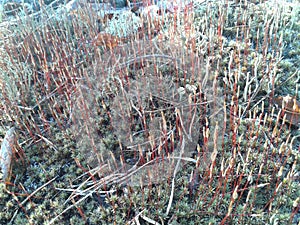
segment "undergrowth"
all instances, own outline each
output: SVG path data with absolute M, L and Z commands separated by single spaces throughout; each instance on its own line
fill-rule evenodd
M 91 9 L 88 4 L 72 12 L 54 10 L 50 7 L 41 9 L 41 13 L 35 16 L 23 15 L 2 23 L 1 30 L 0 70 L 1 92 L 1 138 L 11 126 L 16 127 L 17 134 L 10 181 L 2 182 L 0 188 L 0 224 L 232 224 L 299 224 L 299 147 L 299 82 L 299 7 L 296 2 L 256 1 L 195 1 L 176 13 L 166 12 L 137 15 L 130 12 L 121 16 L 128 26 L 126 32 L 114 24 L 116 18 L 101 17 L 99 11 Z

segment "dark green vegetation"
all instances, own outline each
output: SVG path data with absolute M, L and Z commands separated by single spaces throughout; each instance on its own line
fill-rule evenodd
M 237 3 L 222 4 L 217 1 L 199 3 L 176 16 L 169 13 L 154 20 L 150 15 L 143 21 L 133 18 L 134 22 L 123 31 L 117 30 L 114 34 L 122 33 L 118 44 L 113 49 L 107 35 L 102 38 L 103 44 L 94 44 L 95 37 L 101 31 L 119 29 L 86 8 L 70 13 L 59 13 L 49 8 L 35 18 L 23 16 L 1 29 L 0 73 L 1 89 L 1 138 L 11 125 L 16 127 L 18 137 L 14 156 L 10 181 L 0 185 L 0 224 L 155 224 L 295 224 L 299 223 L 299 147 L 299 110 L 294 103 L 295 109 L 279 112 L 278 96 L 292 96 L 299 100 L 300 8 L 296 3 L 280 3 L 244 1 Z M 151 173 L 162 172 L 151 181 Z M 169 155 L 163 150 L 167 148 L 171 150 Z M 140 24 L 141 28 L 136 30 L 135 24 Z M 160 137 L 159 133 L 164 133 L 164 139 Z M 182 146 L 185 154 L 180 155 Z M 180 167 L 176 167 L 180 157 Z M 156 160 L 163 157 L 169 160 Z M 282 118 L 285 113 L 286 121 Z

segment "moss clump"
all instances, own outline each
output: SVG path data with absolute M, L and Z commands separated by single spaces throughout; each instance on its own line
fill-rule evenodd
M 299 182 L 296 178 L 299 171 L 299 128 L 298 124 L 283 123 L 272 101 L 276 96 L 289 94 L 297 97 L 298 61 L 299 6 L 295 3 L 279 4 L 271 2 L 247 1 L 228 5 L 215 2 L 195 3 L 195 8 L 187 13 L 181 12 L 176 15 L 168 13 L 164 21 L 159 23 L 159 34 L 147 40 L 132 36 L 112 49 L 93 45 L 93 40 L 102 27 L 94 13 L 84 7 L 71 15 L 63 14 L 52 17 L 45 12 L 36 18 L 23 17 L 2 32 L 0 59 L 1 96 L 1 140 L 4 136 L 5 127 L 14 123 L 19 133 L 11 183 L 0 183 L 0 224 L 128 224 L 137 219 L 142 225 L 151 220 L 163 224 L 296 224 L 299 219 Z M 163 153 L 155 155 L 153 149 L 164 150 L 176 143 L 188 142 L 192 134 L 200 136 L 192 145 L 187 144 L 184 148 L 186 155 Z M 151 139 L 151 127 L 160 132 L 174 130 L 166 139 Z M 154 168 L 165 174 L 159 182 L 145 178 L 157 177 Z M 147 142 L 148 152 L 140 148 L 132 150 L 131 142 L 138 146 Z M 107 29 L 112 35 L 119 34 L 113 29 Z M 150 35 L 152 24 L 145 28 Z M 186 104 L 190 110 L 183 114 Z M 181 161 L 180 167 L 176 167 L 179 157 Z M 190 122 L 187 127 L 181 120 Z M 134 182 L 124 182 L 135 177 Z M 148 173 L 139 173 L 143 168 Z M 147 160 L 140 163 L 142 156 Z

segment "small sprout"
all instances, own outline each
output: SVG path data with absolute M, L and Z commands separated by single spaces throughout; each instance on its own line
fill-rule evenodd
M 300 198 L 298 197 L 293 203 L 293 207 L 296 207 L 294 208 L 298 207 Z

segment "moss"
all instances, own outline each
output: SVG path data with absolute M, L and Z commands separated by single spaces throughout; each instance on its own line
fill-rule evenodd
M 157 42 L 163 54 L 172 54 L 178 61 L 163 60 L 158 58 L 139 67 L 135 64 L 123 70 L 111 66 L 111 59 L 101 57 L 106 52 L 86 43 L 94 38 L 98 25 L 93 18 L 89 21 L 63 17 L 49 19 L 42 27 L 39 20 L 30 20 L 13 28 L 15 37 L 7 35 L 6 54 L 17 59 L 2 58 L 1 80 L 10 79 L 10 86 L 2 87 L 1 106 L 17 124 L 20 132 L 19 147 L 26 155 L 16 154 L 13 166 L 13 184 L 0 183 L 0 224 L 46 224 L 56 217 L 55 224 L 127 224 L 136 217 L 142 225 L 146 223 L 138 213 L 163 224 L 218 224 L 223 220 L 227 224 L 267 224 L 271 223 L 290 224 L 300 218 L 296 207 L 300 197 L 299 181 L 295 179 L 299 170 L 299 129 L 276 120 L 276 115 L 272 117 L 271 95 L 297 95 L 295 85 L 297 78 L 299 26 L 299 7 L 293 4 L 285 5 L 255 4 L 249 1 L 247 5 L 227 5 L 206 3 L 196 6 L 193 27 L 196 41 L 194 50 L 182 44 L 188 36 L 184 33 L 187 29 L 183 21 L 184 15 L 176 21 L 168 20 L 178 26 L 179 38 L 166 23 L 162 28 L 163 44 L 172 46 L 167 51 Z M 190 97 L 195 91 L 207 91 L 206 96 L 211 101 L 221 103 L 219 114 L 226 114 L 215 139 L 205 146 L 204 127 L 199 128 L 201 135 L 197 148 L 187 149 L 189 161 L 185 159 L 175 177 L 174 190 L 172 184 L 173 173 L 169 176 L 164 176 L 161 182 L 146 182 L 141 178 L 139 182 L 119 184 L 122 175 L 114 182 L 103 183 L 103 178 L 107 178 L 114 172 L 116 177 L 121 171 L 92 171 L 105 163 L 95 157 L 105 153 L 112 169 L 116 161 L 120 165 L 120 156 L 128 141 L 116 127 L 130 127 L 128 123 L 118 120 L 123 126 L 112 125 L 113 99 L 129 89 L 129 85 L 150 74 L 169 78 L 175 84 L 174 93 L 182 87 Z M 136 86 L 136 92 L 141 95 L 146 88 L 153 96 L 132 98 L 129 105 L 127 99 L 120 101 L 136 122 L 138 117 L 132 105 L 148 108 L 154 95 L 163 98 L 163 93 L 154 93 L 160 83 L 171 85 L 164 79 L 154 83 L 150 78 L 147 85 Z M 90 119 L 73 117 L 78 111 L 76 101 L 79 88 L 88 90 L 80 96 L 89 106 Z M 111 51 L 111 57 L 119 50 L 124 54 L 119 57 L 120 64 L 128 62 L 125 56 L 138 49 L 128 48 L 126 55 L 121 48 Z M 206 166 L 200 159 L 206 157 L 210 160 L 210 146 L 217 152 L 216 160 Z M 218 118 L 204 112 L 212 138 L 214 131 L 212 125 Z M 4 134 L 4 127 L 10 124 L 5 114 L 1 116 L 1 138 Z M 137 133 L 145 128 L 139 123 L 135 123 L 128 131 Z M 199 65 L 193 64 L 188 57 L 198 53 Z M 124 159 L 132 160 L 137 152 L 126 152 Z M 277 32 L 264 33 L 266 22 Z M 171 117 L 166 117 L 168 127 L 177 121 Z M 47 86 L 46 71 L 54 75 Z M 174 194 L 170 211 L 166 214 L 172 193 Z M 93 125 L 90 129 L 92 136 L 88 137 L 86 124 Z M 201 79 L 206 79 L 211 88 L 205 88 Z M 90 149 L 92 140 L 96 143 L 96 152 Z M 145 136 L 139 135 L 137 142 L 145 141 Z M 41 52 L 47 53 L 48 57 L 42 58 Z M 174 139 L 178 141 L 181 136 L 177 133 Z M 180 51 L 171 43 L 178 43 Z M 276 8 L 277 15 L 269 13 Z M 122 36 L 113 27 L 113 33 Z M 211 81 L 218 77 L 219 84 Z M 213 93 L 214 87 L 220 95 Z M 214 104 L 209 104 L 211 112 Z M 135 32 L 138 27 L 131 27 Z M 289 78 L 288 82 L 280 84 Z

